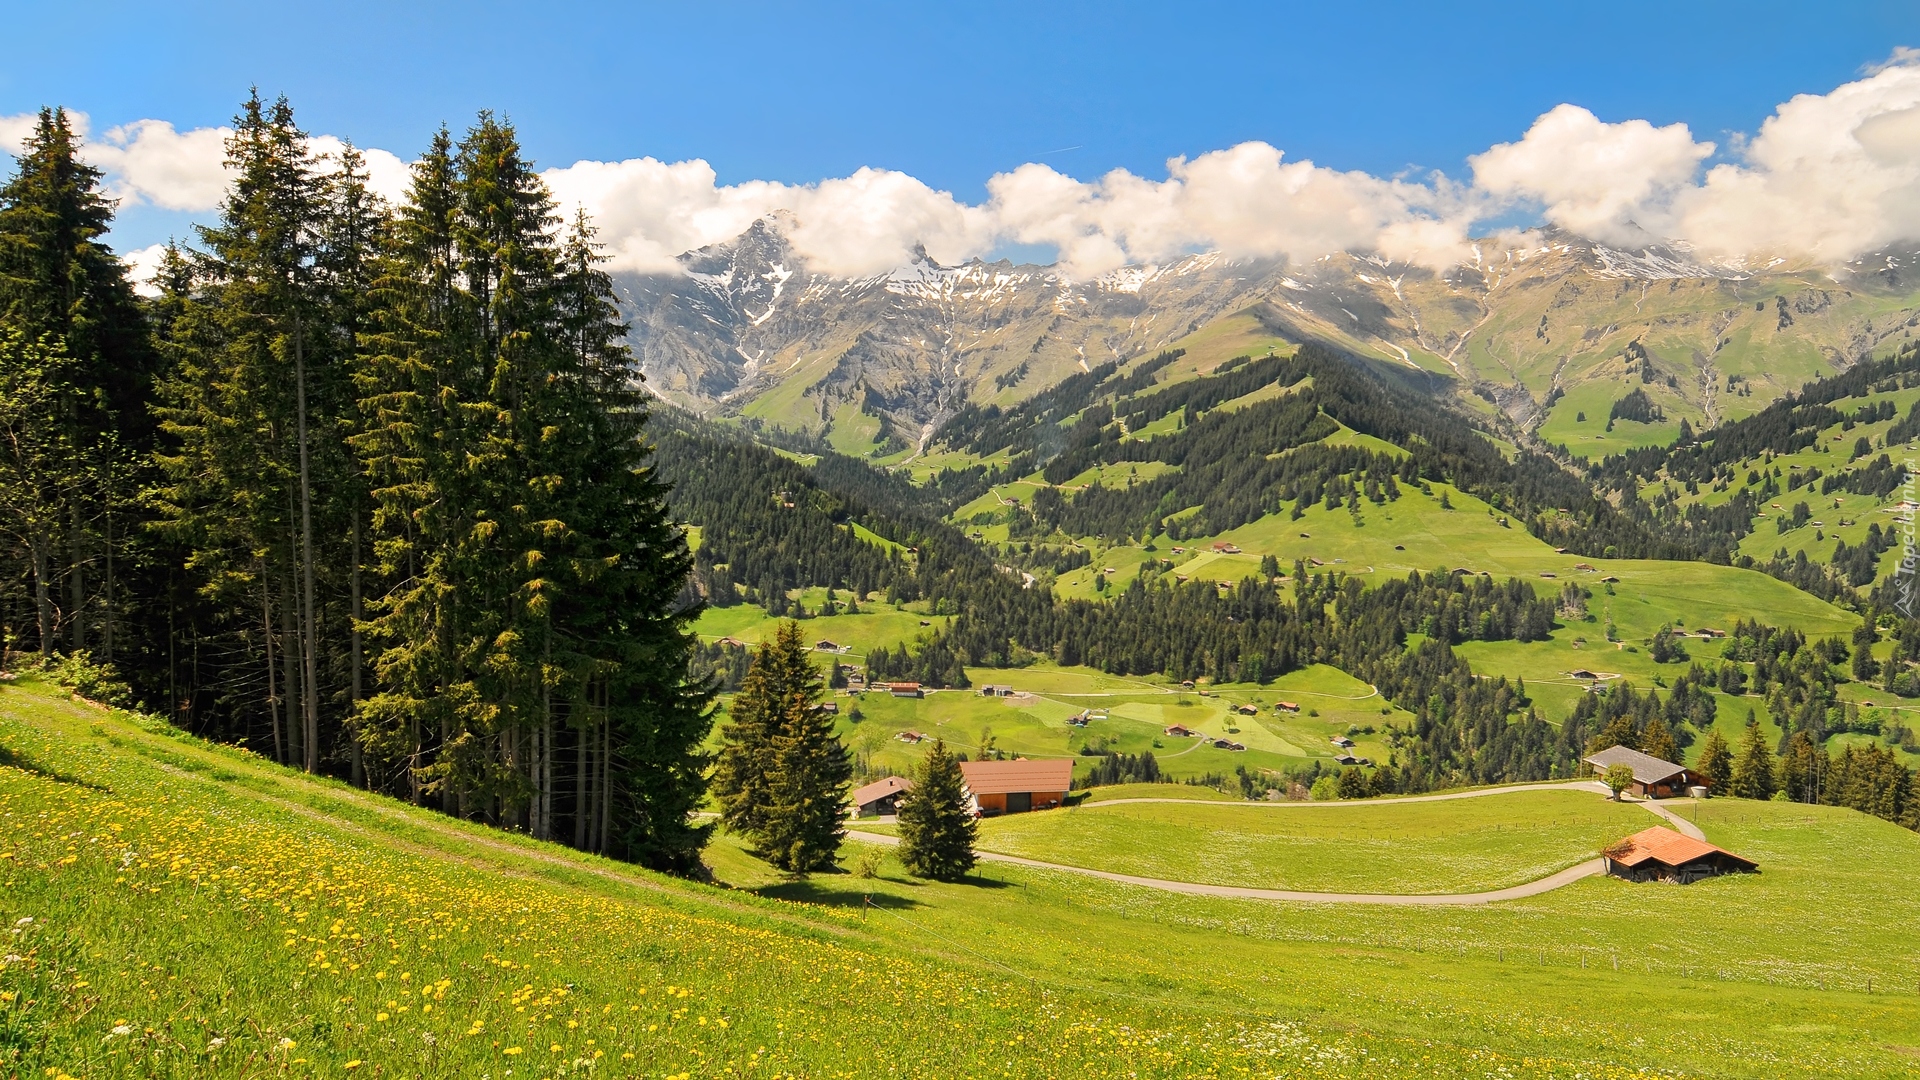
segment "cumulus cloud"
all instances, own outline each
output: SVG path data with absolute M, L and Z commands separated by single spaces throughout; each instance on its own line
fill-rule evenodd
M 1119 169 L 1092 183 L 1079 182 L 1043 165 L 1029 164 L 989 180 L 990 208 L 1004 233 L 1019 242 L 1057 245 L 1068 273 L 1096 273 L 1132 262 L 1164 260 L 1195 249 L 1216 249 L 1233 256 L 1311 258 L 1338 250 L 1359 249 L 1438 266 L 1455 262 L 1466 252 L 1467 200 L 1442 178 L 1425 184 L 1375 178 L 1364 173 L 1330 170 L 1306 161 L 1284 163 L 1282 151 L 1263 142 L 1250 142 L 1195 157 L 1170 159 L 1166 181 L 1152 181 Z
M 1902 49 L 1831 93 L 1799 96 L 1779 106 L 1752 137 L 1732 133 L 1721 146 L 1695 137 L 1685 124 L 1656 126 L 1644 120 L 1605 121 L 1577 105 L 1563 104 L 1542 115 L 1518 138 L 1469 158 L 1470 183 L 1444 177 L 1384 178 L 1286 159 L 1282 149 L 1258 141 L 1168 162 L 1164 179 L 1118 170 L 1084 181 L 1042 164 L 1027 164 L 990 178 L 985 202 L 970 205 L 903 172 L 869 168 L 807 185 L 755 180 L 723 185 L 705 160 L 583 161 L 543 173 L 564 212 L 581 206 L 593 216 L 616 270 L 672 273 L 682 252 L 736 237 L 758 219 L 777 214 L 806 268 L 842 277 L 883 272 L 909 261 L 917 248 L 948 264 L 1012 243 L 1053 246 L 1066 273 L 1081 278 L 1132 263 L 1161 262 L 1195 250 L 1305 260 L 1345 249 L 1438 268 L 1464 258 L 1473 225 L 1530 206 L 1547 222 L 1600 242 L 1628 246 L 1672 238 L 1717 256 L 1807 258 L 1833 265 L 1892 242 L 1920 239 L 1920 51 Z M 210 212 L 225 191 L 224 128 L 181 130 L 149 118 L 85 139 L 83 154 L 106 172 L 111 191 L 123 200 L 175 210 Z M 391 201 L 405 197 L 409 164 L 384 149 L 363 149 L 372 189 Z M 0 117 L 0 149 L 17 151 L 33 128 L 30 116 Z M 336 158 L 344 143 L 326 134 L 311 143 L 323 158 Z
M 1920 239 L 1920 65 L 1911 53 L 1902 53 L 1874 74 L 1823 95 L 1799 95 L 1779 107 L 1744 148 L 1739 160 L 1713 166 L 1699 184 L 1677 195 L 1667 230 L 1706 250 L 1725 255 L 1798 255 L 1835 263 L 1891 243 Z
M 908 262 L 918 244 L 937 260 L 956 261 L 987 250 L 994 236 L 988 214 L 901 172 L 863 168 L 849 176 L 804 186 L 762 181 L 720 186 L 711 165 L 701 159 L 668 164 L 646 157 L 617 162 L 582 162 L 543 174 L 565 211 L 583 206 L 593 218 L 616 270 L 674 271 L 679 253 L 736 237 L 758 219 L 781 211 L 788 216 L 787 234 L 797 251 L 819 272 L 845 276 L 879 273 Z
M 1519 142 L 1500 144 L 1469 159 L 1476 188 L 1495 199 L 1526 199 L 1541 202 L 1547 221 L 1584 236 L 1609 243 L 1629 244 L 1649 239 L 1642 217 L 1664 217 L 1673 200 L 1693 182 L 1701 163 L 1715 151 L 1714 143 L 1695 142 L 1684 123 L 1657 128 L 1643 119 L 1606 124 L 1585 108 L 1563 103 L 1539 117 Z

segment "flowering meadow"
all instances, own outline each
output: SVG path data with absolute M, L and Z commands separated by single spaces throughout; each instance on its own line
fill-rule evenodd
M 69 702 L 31 686 L 0 687 L 0 904 L 7 937 L 0 963 L 0 1075 L 17 1077 L 398 1076 L 522 1077 L 1259 1076 L 1613 1076 L 1639 1073 L 1338 1031 L 1320 1032 L 1236 1010 L 1148 1002 L 1029 979 L 990 957 L 970 965 L 864 933 L 862 910 L 778 901 L 665 879 L 517 839 L 502 840 L 170 733 L 156 722 Z

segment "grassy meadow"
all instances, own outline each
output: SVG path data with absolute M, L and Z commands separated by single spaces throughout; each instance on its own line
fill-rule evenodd
M 1435 802 L 1360 801 L 1320 803 L 1091 803 L 1054 812 L 1003 816 L 981 822 L 979 849 L 1055 863 L 1204 884 L 1321 892 L 1442 893 L 1492 890 L 1534 881 L 1591 858 L 1610 841 L 1659 823 L 1646 810 L 1585 791 L 1546 790 Z
M 1712 839 L 1761 862 L 1764 872 L 1677 888 L 1592 879 L 1525 901 L 1459 910 L 1290 905 L 1165 894 L 1056 872 L 999 866 L 957 885 L 911 880 L 881 851 L 877 877 L 835 874 L 785 881 L 726 835 L 708 848 L 717 886 L 680 882 L 422 812 L 22 685 L 0 689 L 0 883 L 12 954 L 0 976 L 9 1071 L 54 1077 L 324 1075 L 906 1076 L 1037 1075 L 1244 1076 L 1782 1076 L 1905 1076 L 1920 1038 L 1919 955 L 1902 930 L 1920 911 L 1907 883 L 1920 868 L 1920 837 L 1854 812 L 1780 804 L 1706 803 L 1697 813 Z M 1430 805 L 1487 811 L 1503 797 Z M 1205 839 L 1200 825 L 1174 847 Z

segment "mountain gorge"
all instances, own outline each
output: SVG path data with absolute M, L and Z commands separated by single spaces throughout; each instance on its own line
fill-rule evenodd
M 1516 437 L 1532 436 L 1590 458 L 1675 438 L 1684 419 L 1696 430 L 1753 413 L 1804 383 L 1908 337 L 1920 316 L 1920 283 L 1912 279 L 1915 252 L 1878 253 L 1832 271 L 1774 261 L 1764 267 L 1702 261 L 1675 246 L 1622 251 L 1553 230 L 1479 243 L 1471 260 L 1441 272 L 1346 252 L 1304 264 L 1200 254 L 1075 281 L 1052 267 L 998 261 L 942 266 L 923 254 L 890 273 L 846 280 L 809 272 L 777 217 L 760 220 L 738 238 L 682 255 L 682 274 L 618 275 L 615 288 L 631 327 L 629 340 L 655 392 L 698 413 L 738 416 L 752 425 L 820 435 L 841 451 L 883 460 L 904 453 L 965 404 L 1014 404 L 1098 362 L 1122 362 L 1179 345 L 1199 368 L 1287 343 L 1317 341 L 1412 372 L 1436 394 L 1457 396 Z M 1641 389 L 1651 406 L 1614 430 L 1615 402 Z

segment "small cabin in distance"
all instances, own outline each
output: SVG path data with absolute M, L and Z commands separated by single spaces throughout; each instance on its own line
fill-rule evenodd
M 1637 795 L 1649 798 L 1662 798 L 1683 794 L 1688 787 L 1707 785 L 1707 780 L 1685 767 L 1621 746 L 1617 745 L 1587 757 L 1583 761 L 1594 768 L 1596 775 L 1604 775 L 1611 766 L 1625 764 L 1632 770 L 1634 780 L 1628 790 Z
M 897 776 L 890 776 L 858 788 L 852 793 L 851 798 L 856 816 L 863 817 L 896 814 L 901 797 L 911 789 L 911 780 Z

